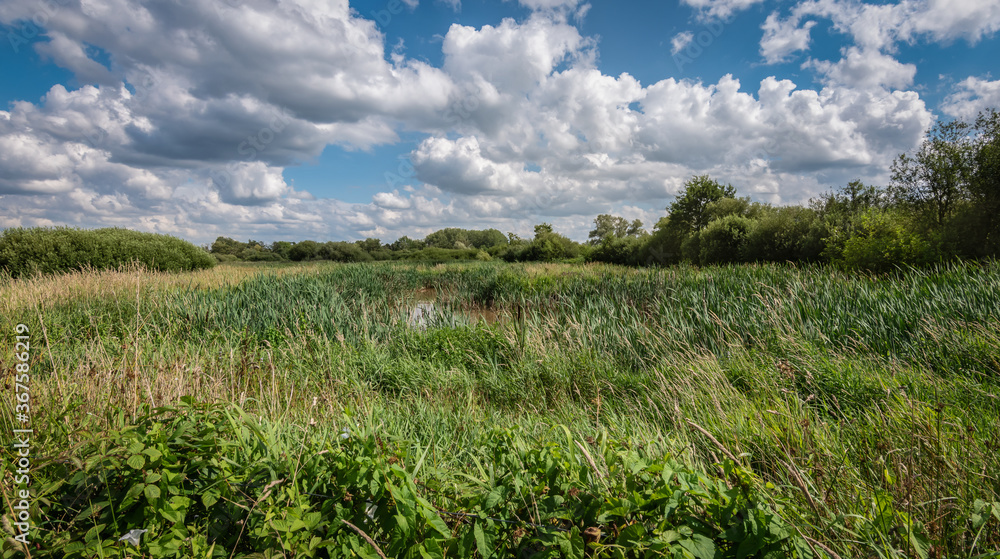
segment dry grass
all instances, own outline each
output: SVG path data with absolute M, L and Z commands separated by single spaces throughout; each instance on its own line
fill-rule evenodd
M 210 289 L 236 285 L 250 277 L 266 273 L 275 275 L 298 274 L 336 264 L 324 263 L 303 263 L 294 265 L 271 266 L 256 264 L 223 264 L 210 269 L 179 273 L 151 271 L 138 264 L 123 266 L 116 270 L 82 270 L 60 275 L 49 275 L 13 280 L 7 279 L 0 287 L 0 314 L 8 316 L 39 306 L 44 309 L 55 305 L 99 299 L 118 300 L 124 298 L 135 298 L 137 293 L 144 296 L 180 289 Z

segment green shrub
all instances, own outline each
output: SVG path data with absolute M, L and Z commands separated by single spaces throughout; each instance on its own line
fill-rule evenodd
M 925 266 L 934 262 L 934 252 L 930 243 L 918 234 L 910 230 L 898 214 L 892 211 L 870 210 L 861 215 L 855 233 L 845 241 L 840 263 L 849 268 L 881 272 L 889 271 L 901 265 Z
M 11 276 L 16 277 L 38 273 L 44 274 L 64 272 L 86 268 L 112 269 L 136 260 L 150 269 L 162 271 L 182 271 L 213 267 L 217 261 L 210 254 L 186 241 L 166 235 L 140 232 L 117 228 L 87 230 L 64 227 L 50 228 L 13 228 L 5 230 L 0 238 L 0 268 L 6 269 Z
M 755 225 L 748 234 L 744 247 L 744 258 L 748 261 L 770 261 L 774 262 L 797 261 L 814 261 L 818 259 L 823 248 L 822 237 L 818 234 L 820 229 L 816 228 L 817 217 L 815 210 L 794 206 L 775 209 L 758 218 Z
M 698 234 L 700 249 L 700 264 L 739 262 L 743 260 L 743 248 L 747 238 L 756 224 L 753 220 L 737 215 L 731 215 L 711 222 Z
M 593 247 L 587 255 L 587 261 L 605 262 L 609 263 L 627 265 L 634 265 L 639 263 L 640 256 L 640 252 L 644 245 L 645 239 L 632 237 L 612 237 Z

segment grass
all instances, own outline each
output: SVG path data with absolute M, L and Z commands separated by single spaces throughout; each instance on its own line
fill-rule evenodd
M 4 332 L 23 322 L 32 329 L 32 399 L 41 488 L 59 503 L 100 475 L 111 476 L 97 510 L 37 504 L 52 557 L 118 556 L 126 551 L 115 540 L 129 528 L 151 525 L 145 556 L 247 556 L 256 550 L 286 556 L 376 556 L 375 546 L 392 556 L 581 556 L 585 552 L 605 556 L 763 556 L 769 548 L 785 557 L 978 557 L 1000 547 L 1000 265 L 970 264 L 884 276 L 849 275 L 826 268 L 773 265 L 639 270 L 603 265 L 470 263 L 466 264 L 324 264 L 220 267 L 184 274 L 155 273 L 136 268 L 4 281 L 0 304 Z M 175 462 L 129 467 L 136 433 L 144 432 L 143 447 L 178 454 L 176 432 L 198 431 L 184 451 L 209 463 L 223 446 L 242 458 L 201 468 L 198 477 Z M 195 501 L 217 489 L 247 527 L 239 538 L 212 528 L 222 505 L 191 505 L 144 493 L 151 484 Z M 407 324 L 415 291 L 434 289 L 439 311 L 425 329 Z M 215 480 L 211 487 L 144 479 L 153 470 Z M 474 322 L 470 308 L 497 311 L 496 323 Z M 385 515 L 370 519 L 359 502 L 378 503 Z M 3 374 L 13 376 L 14 353 L 4 347 Z M 4 459 L 4 491 L 10 503 L 11 458 Z M 207 433 L 185 424 L 185 416 L 218 428 Z M 2 408 L 6 429 L 14 424 L 10 398 Z M 337 505 L 311 494 L 337 495 Z

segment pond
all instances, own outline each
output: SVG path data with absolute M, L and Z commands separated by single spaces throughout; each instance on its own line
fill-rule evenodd
M 474 323 L 484 321 L 489 324 L 496 322 L 499 318 L 498 313 L 492 309 L 479 307 L 473 308 L 451 309 L 438 300 L 436 291 L 427 287 L 413 293 L 408 305 L 408 325 L 417 328 L 426 328 L 438 319 L 443 320 L 447 323 L 454 322 L 449 318 L 458 318 L 458 322 Z

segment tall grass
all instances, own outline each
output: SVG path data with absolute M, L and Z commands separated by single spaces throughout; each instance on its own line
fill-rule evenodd
M 175 277 L 136 270 L 101 277 L 81 273 L 59 287 L 11 279 L 9 293 L 56 293 L 38 306 L 7 302 L 3 318 L 8 332 L 18 320 L 47 335 L 33 338 L 39 409 L 63 430 L 48 429 L 40 441 L 56 455 L 77 426 L 116 408 L 124 425 L 142 418 L 147 406 L 177 405 L 183 396 L 238 405 L 276 429 L 274 437 L 313 425 L 338 430 L 347 423 L 413 451 L 404 469 L 419 479 L 418 459 L 441 487 L 468 487 L 466 474 L 486 467 L 496 430 L 510 429 L 511 444 L 526 449 L 558 444 L 564 453 L 578 451 L 552 428 L 564 424 L 577 440 L 607 436 L 626 446 L 656 445 L 656 455 L 732 482 L 722 465 L 738 465 L 758 498 L 793 527 L 813 556 L 972 557 L 1000 548 L 1000 269 L 996 263 L 952 266 L 888 276 L 849 275 L 821 267 L 757 266 L 636 270 L 603 265 L 521 265 L 478 263 L 430 266 L 382 263 L 203 271 L 187 286 Z M 409 320 L 415 291 L 437 293 L 437 312 L 427 328 L 414 328 Z M 471 310 L 487 307 L 499 313 L 496 323 L 477 322 Z M 121 288 L 82 295 L 107 284 Z

